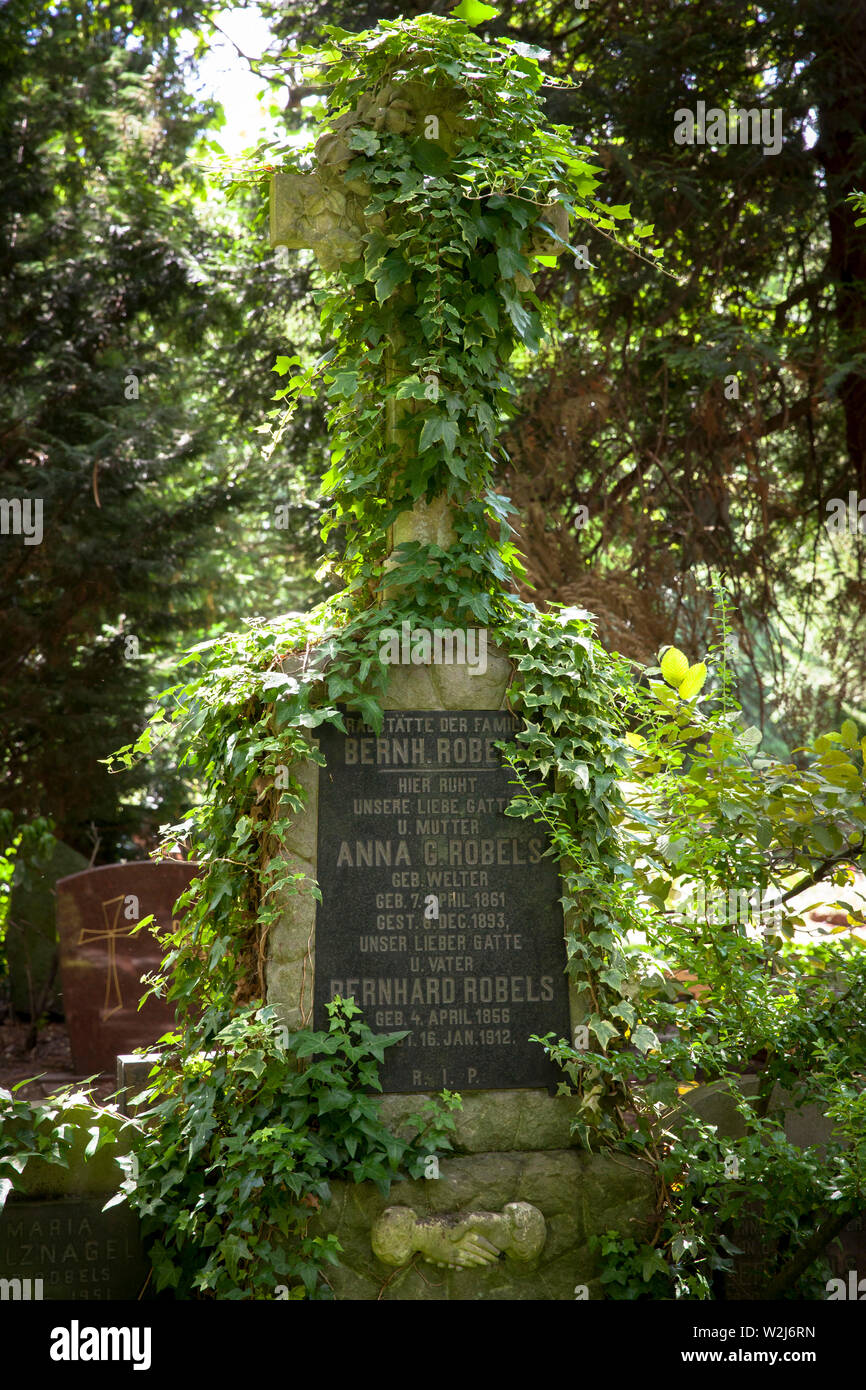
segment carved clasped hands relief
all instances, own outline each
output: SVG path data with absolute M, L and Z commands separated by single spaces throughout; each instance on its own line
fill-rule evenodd
M 371 1234 L 373 1251 L 384 1263 L 398 1266 L 406 1263 L 417 1253 L 430 1263 L 442 1268 L 460 1269 L 483 1268 L 494 1263 L 502 1256 L 525 1262 L 535 1260 L 541 1252 L 546 1238 L 546 1226 L 542 1213 L 530 1203 L 518 1202 L 506 1205 L 501 1213 L 475 1212 L 419 1216 L 409 1207 L 393 1207 L 386 1209 L 374 1224 Z

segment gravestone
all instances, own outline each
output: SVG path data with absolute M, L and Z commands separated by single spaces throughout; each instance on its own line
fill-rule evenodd
M 866 1210 L 856 1216 L 830 1245 L 827 1250 L 827 1258 L 834 1277 L 845 1279 L 851 1270 L 856 1270 L 860 1278 L 866 1278 Z
M 727 1232 L 739 1253 L 732 1257 L 733 1269 L 724 1276 L 725 1298 L 732 1301 L 761 1299 L 776 1269 L 777 1242 L 768 1238 L 760 1218 L 760 1189 L 758 1185 L 755 1202 L 747 1205 Z M 697 1086 L 686 1094 L 676 1116 L 667 1122 L 675 1133 L 687 1132 L 689 1116 L 694 1113 L 717 1131 L 719 1137 L 742 1141 L 746 1134 L 746 1125 L 735 1099 L 734 1082 L 724 1080 Z M 814 1149 L 820 1160 L 824 1158 L 828 1144 L 839 1138 L 833 1121 L 815 1104 L 796 1106 L 792 1094 L 776 1084 L 771 1095 L 768 1115 L 781 1121 L 787 1141 L 800 1150 Z M 866 1273 L 866 1239 L 864 1235 L 865 1206 L 821 1252 L 834 1276 L 845 1278 L 851 1269 Z M 752 1099 L 757 1097 L 760 1087 L 759 1077 L 744 1074 L 736 1083 L 736 1091 Z M 746 1175 L 731 1181 L 746 1181 L 753 1191 L 753 1178 Z
M 0 1214 L 0 1295 L 7 1298 L 82 1301 L 137 1300 L 148 1278 L 149 1266 L 142 1249 L 138 1217 L 123 1203 L 103 1212 L 107 1194 L 39 1200 L 10 1196 Z
M 65 1010 L 74 1065 L 81 1073 L 115 1072 L 117 1055 L 151 1044 L 175 1025 L 174 1007 L 152 996 L 139 1008 L 144 989 L 141 977 L 158 969 L 163 954 L 156 937 L 147 927 L 135 933 L 137 923 L 152 914 L 159 929 L 168 929 L 172 926 L 174 903 L 196 875 L 198 865 L 179 861 L 147 861 L 98 867 L 65 878 L 57 884 L 58 924 Z
M 350 717 L 346 733 L 321 726 L 316 735 L 325 766 L 302 760 L 290 769 L 305 792 L 305 808 L 285 825 L 282 856 L 293 882 L 317 880 L 322 894 L 287 892 L 267 941 L 267 996 L 288 1028 L 325 1025 L 325 1005 L 335 994 L 355 998 L 375 1032 L 408 1031 L 409 1036 L 385 1055 L 381 1115 L 396 1128 L 420 1108 L 419 1097 L 447 1089 L 461 1092 L 454 1155 L 443 1159 L 426 1180 L 399 1183 L 386 1200 L 373 1184 L 330 1184 L 333 1198 L 310 1222 L 310 1234 L 338 1236 L 343 1252 L 328 1279 L 338 1299 L 567 1299 L 603 1296 L 591 1238 L 612 1228 L 642 1240 L 651 1225 L 656 1193 L 649 1167 L 634 1159 L 577 1153 L 572 1136 L 574 1105 L 569 1096 L 550 1094 L 560 1076 L 531 1034 L 571 1037 L 585 1016 L 582 996 L 567 974 L 566 938 L 575 909 L 563 916 L 561 879 L 536 823 L 504 815 L 515 788 L 493 742 L 510 740 L 516 726 L 507 704 L 513 661 L 491 645 L 484 670 L 463 663 L 390 664 L 382 704 L 386 724 L 379 735 Z M 276 172 L 270 185 L 270 245 L 312 249 L 323 269 L 333 272 L 358 258 L 373 241 L 395 246 L 403 233 L 399 213 L 368 211 L 373 184 L 353 161 L 391 136 L 405 137 L 424 176 L 431 166 L 425 140 L 440 144 L 439 171 L 478 130 L 464 110 L 469 94 L 423 72 L 422 44 L 409 43 L 387 80 L 364 87 L 316 144 L 314 167 L 307 173 Z M 445 569 L 456 541 L 455 502 L 441 491 L 407 505 L 390 521 L 382 598 L 400 593 L 393 551 L 404 543 L 435 547 Z M 538 203 L 522 228 L 524 254 L 555 256 L 565 249 L 570 218 L 563 203 Z M 410 447 L 411 432 L 399 428 L 418 401 L 388 398 L 381 432 L 392 457 Z M 387 382 L 416 371 L 396 322 L 381 352 Z M 478 295 L 468 276 L 447 294 L 460 318 L 459 295 Z M 414 286 L 400 282 L 393 301 L 408 311 Z M 519 270 L 512 276 L 515 293 L 533 290 L 531 278 Z M 443 214 L 442 242 L 452 233 Z
M 640 1241 L 651 1230 L 656 1191 L 649 1166 L 627 1156 L 578 1153 L 572 1133 L 573 1103 L 567 1096 L 549 1094 L 557 1075 L 530 1034 L 568 1035 L 582 1019 L 580 996 L 567 976 L 564 933 L 572 919 L 572 908 L 563 917 L 556 865 L 527 844 L 539 827 L 504 815 L 498 802 L 510 799 L 506 771 L 498 765 L 470 773 L 469 756 L 488 762 L 487 738 L 506 742 L 514 721 L 504 705 L 512 663 L 492 649 L 483 676 L 459 666 L 392 667 L 385 699 L 384 745 L 350 715 L 346 734 L 317 730 L 327 766 L 301 762 L 291 769 L 306 790 L 306 808 L 286 826 L 285 853 L 290 871 L 319 879 L 323 903 L 304 893 L 290 895 L 269 937 L 267 993 L 289 1027 L 318 1025 L 334 983 L 353 994 L 375 1032 L 398 1031 L 396 981 L 441 991 L 444 978 L 454 981 L 455 1005 L 424 1004 L 419 1048 L 395 1047 L 396 1067 L 384 1077 L 383 1119 L 397 1129 L 419 1108 L 420 1097 L 443 1090 L 442 1067 L 463 1105 L 456 1115 L 455 1154 L 439 1161 L 436 1179 L 400 1183 L 386 1199 L 372 1184 L 331 1183 L 332 1200 L 311 1220 L 310 1234 L 336 1236 L 344 1250 L 328 1278 L 338 1300 L 563 1300 L 604 1297 L 592 1238 L 614 1228 Z M 468 1258 L 514 1207 L 531 1207 L 533 1229 L 543 1220 L 544 1239 L 529 1259 L 503 1241 L 491 1260 Z M 419 936 L 468 937 L 415 952 L 415 923 L 395 920 L 419 912 L 432 891 L 439 899 L 440 923 L 424 921 Z M 472 1042 L 453 1038 L 469 1026 L 450 1022 L 449 1009 L 513 1009 L 507 1024 L 475 1019 Z M 497 882 L 429 882 L 427 874 L 492 872 L 466 860 L 496 859 Z M 411 1230 L 424 1236 L 388 1241 L 395 1206 L 415 1214 Z M 456 1003 L 469 979 L 489 981 L 490 1004 Z M 458 918 L 480 910 L 504 913 L 488 932 Z M 436 969 L 440 955 L 472 959 L 472 970 Z M 496 792 L 456 780 L 438 792 L 432 779 L 482 777 Z M 505 903 L 494 908 L 475 906 L 474 894 L 504 893 Z M 551 976 L 554 999 L 528 999 L 543 992 L 533 982 Z M 543 960 L 545 969 L 514 968 L 527 944 L 527 958 Z M 530 934 L 538 939 L 519 945 L 486 938 Z M 401 791 L 399 778 L 431 778 L 429 793 L 421 782 Z M 502 720 L 502 728 L 475 732 L 474 721 Z M 460 1081 L 452 1056 L 479 1075 Z M 408 1058 L 424 1057 L 420 1084 Z M 398 782 L 395 796 L 374 789 Z M 442 857 L 465 862 L 440 870 Z M 400 1251 L 416 1252 L 400 1266 Z M 449 806 L 426 807 L 436 797 Z
M 55 884 L 57 880 L 87 868 L 87 859 L 69 846 L 56 840 L 47 854 L 15 865 L 5 939 L 5 946 L 9 968 L 11 1005 L 17 1015 L 30 1018 L 35 1014 L 62 1014 L 62 995 L 57 955 L 58 949 Z

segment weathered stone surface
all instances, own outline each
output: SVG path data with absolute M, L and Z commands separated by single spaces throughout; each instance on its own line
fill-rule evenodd
M 441 1179 L 397 1184 L 385 1199 L 372 1184 L 333 1184 L 333 1203 L 315 1218 L 311 1234 L 336 1233 L 346 1253 L 329 1278 L 339 1300 L 480 1300 L 573 1300 L 576 1286 L 587 1286 L 590 1299 L 604 1297 L 597 1260 L 587 1247 L 589 1236 L 611 1228 L 637 1237 L 654 1212 L 654 1186 L 647 1169 L 626 1159 L 589 1155 L 570 1147 L 573 1102 L 534 1088 L 511 1091 L 465 1092 L 463 1111 L 456 1114 L 456 1148 L 468 1156 L 441 1160 Z M 371 1227 L 387 1207 L 406 1205 L 427 1216 L 479 1211 L 501 1213 L 508 1204 L 528 1202 L 542 1213 L 547 1231 L 543 1251 L 533 1271 L 515 1269 L 504 1257 L 481 1270 L 439 1270 L 418 1259 L 408 1267 L 395 1269 L 376 1259 L 371 1246 Z M 490 648 L 486 674 L 473 676 L 466 668 L 443 666 L 395 666 L 390 669 L 385 709 L 504 710 L 513 666 L 503 654 Z M 315 904 L 307 895 L 288 897 L 281 920 L 272 928 L 268 945 L 268 997 L 291 1027 L 307 1017 L 298 1000 L 302 982 L 305 1001 L 311 1001 Z M 308 806 L 297 831 L 290 831 L 291 868 L 316 875 L 315 850 L 318 827 L 318 769 L 308 765 Z M 382 1116 L 394 1127 L 423 1104 L 423 1095 L 392 1094 L 383 1098 Z M 571 1022 L 575 1023 L 577 999 L 572 993 Z
M 455 543 L 456 537 L 453 522 L 453 508 L 447 496 L 439 496 L 429 503 L 422 498 L 411 508 L 401 513 L 394 521 L 391 534 L 393 546 L 414 542 L 446 549 Z
M 531 1203 L 510 1203 L 500 1212 L 473 1211 L 456 1214 L 418 1215 L 410 1207 L 400 1206 L 388 1207 L 374 1222 L 371 1232 L 371 1245 L 375 1255 L 381 1262 L 398 1267 L 409 1263 L 415 1254 L 438 1268 L 482 1268 L 496 1262 L 501 1256 L 527 1264 L 536 1261 L 546 1242 L 546 1226 L 542 1214 Z
M 815 1104 L 796 1106 L 792 1094 L 776 1086 L 772 1092 L 767 1117 L 781 1119 L 786 1136 L 789 1142 L 801 1148 L 816 1147 L 822 1155 L 833 1136 L 833 1124 Z M 745 1136 L 745 1123 L 737 1108 L 730 1083 L 725 1080 L 696 1087 L 684 1096 L 684 1104 L 674 1125 L 678 1128 L 687 1123 L 688 1112 L 694 1112 L 707 1122 L 716 1126 L 720 1136 L 739 1140 Z M 759 1088 L 759 1079 L 752 1074 L 739 1078 L 738 1088 L 743 1095 L 756 1098 Z
M 383 703 L 385 709 L 407 711 L 413 709 L 469 710 L 474 709 L 504 709 L 506 691 L 513 669 L 511 661 L 493 647 L 487 647 L 487 671 L 471 674 L 466 667 L 455 665 L 395 666 L 390 669 L 387 691 Z
M 312 1019 L 315 958 L 315 934 L 316 902 L 308 886 L 316 878 L 316 854 L 318 815 L 318 765 L 305 759 L 291 764 L 289 774 L 300 784 L 306 799 L 304 814 L 288 818 L 284 831 L 284 859 L 290 874 L 304 876 L 296 882 L 297 891 L 279 890 L 279 899 L 283 912 L 270 934 L 268 944 L 267 989 L 269 1002 L 275 1004 L 282 1022 L 291 1030 L 308 1026 Z
M 282 914 L 268 936 L 267 1001 L 275 1005 L 283 1022 L 290 1028 L 304 1026 L 311 1020 L 315 957 L 315 923 L 316 903 L 308 891 L 282 894 Z M 512 663 L 501 654 L 489 649 L 486 673 L 472 677 L 465 667 L 432 666 L 422 667 L 395 666 L 390 669 L 385 708 L 393 710 L 503 708 L 506 689 L 512 673 Z M 316 848 L 318 832 L 318 790 L 320 770 L 313 762 L 294 763 L 289 772 L 300 781 L 306 792 L 305 812 L 290 819 L 286 834 L 286 857 L 290 871 L 316 878 Z
M 669 1123 L 670 1128 L 679 1133 L 688 1134 L 690 1117 L 693 1112 L 703 1121 L 716 1127 L 720 1135 L 736 1139 L 744 1138 L 745 1125 L 738 1109 L 729 1083 L 725 1080 L 695 1087 L 684 1095 L 681 1107 Z M 757 1094 L 758 1084 L 756 1076 L 742 1077 L 740 1089 L 743 1094 L 753 1096 Z
M 363 217 L 364 198 L 313 173 L 298 175 L 278 172 L 271 181 L 270 208 L 271 246 L 284 245 L 291 249 L 312 248 L 324 270 L 336 270 L 341 263 L 354 261 L 362 252 L 364 246 L 360 239 L 365 229 Z
M 116 1158 L 131 1152 L 128 1139 L 124 1132 L 125 1118 L 113 1109 L 94 1108 L 81 1093 L 71 1095 L 56 1122 L 70 1126 L 74 1144 L 66 1168 L 39 1158 L 30 1158 L 15 1185 L 16 1194 L 34 1198 L 50 1198 L 68 1195 L 103 1194 L 107 1196 L 117 1190 L 125 1175 Z M 114 1139 L 103 1144 L 96 1153 L 89 1157 L 84 1152 L 91 1139 L 91 1128 L 98 1123 L 101 1130 L 114 1130 Z
M 124 1202 L 103 1213 L 102 1208 L 127 1176 L 117 1159 L 130 1153 L 127 1120 L 113 1108 L 95 1107 L 80 1093 L 70 1095 L 53 1120 L 46 1118 L 43 1125 L 68 1125 L 73 1142 L 67 1168 L 35 1157 L 28 1160 L 0 1216 L 0 1278 L 42 1280 L 44 1299 L 77 1300 L 137 1300 L 150 1270 L 141 1247 L 138 1218 Z M 87 1157 L 86 1150 L 96 1125 L 103 1133 L 114 1132 L 95 1154 Z
M 351 145 L 354 131 L 426 134 L 450 154 L 458 132 L 468 133 L 472 126 L 458 115 L 466 96 L 454 89 L 434 91 L 428 84 L 403 80 L 361 95 L 356 106 L 343 114 L 317 142 L 315 149 L 316 169 L 304 174 L 276 171 L 270 183 L 270 246 L 284 245 L 292 249 L 311 248 L 323 269 L 330 271 L 356 259 L 364 251 L 363 234 L 386 225 L 384 214 L 364 216 L 371 189 L 363 175 L 345 179 L 349 165 L 360 157 L 362 148 Z
M 776 1242 L 770 1242 L 759 1219 L 761 1208 L 760 1186 L 756 1190 L 756 1200 L 748 1206 L 729 1236 L 742 1252 L 734 1258 L 734 1269 L 726 1278 L 726 1297 L 730 1300 L 762 1298 L 776 1253 Z M 755 1099 L 759 1089 L 759 1078 L 749 1074 L 735 1082 L 721 1081 L 697 1087 L 684 1096 L 684 1103 L 669 1126 L 688 1140 L 689 1116 L 696 1113 L 706 1122 L 715 1126 L 719 1137 L 737 1140 L 745 1136 L 745 1123 L 735 1104 L 733 1086 L 737 1085 L 742 1094 Z M 822 1157 L 833 1138 L 833 1122 L 815 1105 L 796 1107 L 790 1093 L 777 1086 L 772 1092 L 767 1117 L 781 1119 L 787 1141 L 801 1149 L 814 1147 Z M 843 1275 L 851 1266 L 861 1268 L 865 1243 L 862 1233 L 866 1212 L 866 1206 L 824 1253 L 834 1272 Z
M 531 1149 L 544 1150 L 569 1148 L 574 1141 L 570 1133 L 576 1105 L 569 1097 L 551 1097 L 546 1090 L 532 1089 L 468 1092 L 464 1093 L 462 1110 L 455 1112 L 456 1129 L 453 1141 L 456 1153 L 505 1152 Z M 411 1114 L 418 1111 L 420 1102 L 418 1095 L 393 1094 L 382 1097 L 381 1114 L 390 1127 L 399 1129 Z
M 785 1133 L 789 1142 L 801 1148 L 815 1147 L 821 1156 L 825 1154 L 827 1145 L 834 1139 L 834 1122 L 825 1115 L 817 1104 L 795 1106 L 793 1096 L 777 1086 L 771 1096 L 770 1115 L 783 1115 Z M 838 1143 L 838 1131 L 835 1139 Z
M 7 1292 L 3 1297 L 65 1301 L 137 1301 L 146 1285 L 151 1267 L 143 1252 L 138 1217 L 123 1203 L 103 1212 L 104 1194 L 96 1197 L 67 1197 L 44 1200 L 9 1198 L 0 1214 L 0 1277 Z
M 116 1071 L 117 1089 L 114 1102 L 123 1116 L 132 1117 L 141 1109 L 146 1109 L 149 1103 L 147 1099 L 134 1103 L 148 1087 L 148 1080 L 151 1070 L 160 1060 L 160 1053 L 149 1053 L 144 1055 L 132 1054 L 118 1054 Z
M 476 710 L 464 715 L 450 711 L 386 711 L 380 732 L 347 715 L 346 733 L 323 727 L 318 738 L 326 761 L 319 784 L 319 877 L 322 897 L 317 914 L 315 1027 L 327 1028 L 327 1007 L 334 996 L 355 997 L 375 1029 L 407 1029 L 411 1035 L 387 1052 L 381 1071 L 382 1088 L 388 1092 L 556 1087 L 562 1076 L 533 1035 L 568 1036 L 570 1025 L 559 874 L 554 860 L 544 857 L 545 831 L 530 819 L 509 819 L 502 813 L 512 796 L 511 774 L 495 744 L 518 734 L 518 722 L 508 711 Z
M 288 853 L 308 867 L 316 861 L 317 828 L 318 766 L 310 761 L 299 761 L 292 765 L 291 774 L 299 784 L 306 798 L 307 814 L 289 819 L 286 831 L 285 842 Z
M 333 1202 L 315 1218 L 315 1234 L 335 1233 L 343 1248 L 340 1265 L 327 1276 L 338 1300 L 420 1300 L 453 1301 L 574 1300 L 576 1285 L 587 1285 L 590 1298 L 603 1297 L 597 1261 L 586 1245 L 591 1236 L 612 1228 L 641 1239 L 650 1228 L 655 1202 L 654 1185 L 649 1170 L 634 1159 L 565 1151 L 480 1154 L 442 1161 L 439 1180 L 398 1183 L 385 1198 L 371 1185 L 332 1184 Z M 543 1215 L 547 1235 L 536 1265 L 529 1269 L 503 1257 L 490 1265 L 472 1269 L 433 1269 L 419 1258 L 395 1271 L 373 1255 L 371 1228 L 387 1208 L 405 1205 L 421 1216 L 500 1211 L 511 1203 L 529 1203 Z

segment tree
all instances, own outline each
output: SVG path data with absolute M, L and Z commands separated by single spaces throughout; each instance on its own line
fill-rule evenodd
M 250 428 L 260 420 L 275 352 L 295 349 L 299 325 L 285 326 L 284 295 L 304 299 L 306 275 L 278 273 L 264 245 L 239 248 L 228 213 L 215 214 L 196 155 L 198 139 L 220 113 L 187 94 L 181 31 L 205 23 L 196 5 L 55 3 L 37 12 L 19 0 L 0 9 L 0 172 L 5 192 L 0 220 L 0 270 L 4 283 L 0 353 L 0 463 L 5 510 L 0 544 L 0 767 L 5 803 L 21 819 L 48 813 L 64 838 L 86 849 L 95 823 L 104 854 L 134 853 L 186 796 L 169 750 L 144 782 L 131 774 L 112 779 L 98 761 L 141 728 L 166 655 L 215 626 L 291 602 L 311 588 L 309 560 L 316 509 L 301 498 L 305 456 L 320 450 L 315 413 L 308 410 L 267 469 Z M 20 522 L 40 516 L 40 534 L 24 535 Z M 282 526 L 276 508 L 290 502 L 292 531 Z M 298 477 L 285 479 L 288 454 L 297 460 Z

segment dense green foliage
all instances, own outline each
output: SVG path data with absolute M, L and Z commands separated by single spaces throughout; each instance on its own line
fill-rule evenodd
M 703 691 L 707 670 L 697 666 L 695 679 L 667 655 L 637 684 L 619 689 L 630 765 L 615 835 L 622 864 L 609 928 L 582 933 L 570 944 L 573 967 L 588 1001 L 585 1035 L 568 1042 L 544 1040 L 580 1098 L 578 1129 L 590 1146 L 602 1138 L 652 1158 L 660 1181 L 660 1224 L 649 1247 L 611 1236 L 602 1246 L 613 1297 L 721 1297 L 731 1263 L 733 1226 L 744 1215 L 757 1221 L 766 1250 L 764 1297 L 814 1297 L 825 1246 L 860 1209 L 866 1178 L 863 1118 L 865 957 L 861 940 L 836 927 L 836 941 L 791 940 L 804 922 L 787 902 L 815 880 L 834 885 L 841 905 L 855 864 L 862 864 L 866 815 L 864 747 L 850 721 L 789 761 L 759 756 L 760 732 L 743 724 L 726 659 L 726 606 L 721 604 L 720 642 L 708 659 L 711 689 Z M 701 1081 L 729 1086 L 743 1120 L 744 1138 L 731 1141 L 682 1111 L 681 1096 Z M 767 1110 L 780 1104 L 780 1087 L 788 1109 L 809 1104 L 833 1120 L 834 1135 L 825 1156 L 787 1141 L 779 1118 Z M 541 793 L 534 798 L 567 860 L 585 853 L 579 822 L 570 824 L 556 800 Z M 739 1092 L 742 1076 L 755 1078 L 756 1088 L 748 1098 Z
M 539 0 L 503 0 L 481 31 L 547 49 L 541 68 L 553 78 L 572 77 L 574 88 L 550 84 L 543 93 L 548 116 L 571 129 L 574 147 L 590 146 L 604 171 L 609 200 L 654 223 L 653 238 L 676 285 L 587 226 L 581 234 L 590 268 L 564 257 L 538 279 L 537 294 L 556 311 L 556 329 L 548 351 L 520 372 L 524 390 L 503 441 L 512 458 L 503 486 L 518 507 L 529 572 L 542 598 L 582 604 L 598 614 L 603 640 L 647 661 L 661 641 L 700 651 L 711 639 L 711 567 L 726 572 L 737 607 L 746 706 L 780 751 L 846 716 L 864 718 L 863 533 L 833 538 L 825 529 L 828 499 L 866 495 L 866 223 L 858 222 L 848 195 L 866 184 L 862 131 L 866 125 L 866 4 L 861 0 L 781 0 L 760 10 L 728 0 L 672 6 L 665 0 L 594 0 L 585 8 Z M 264 6 L 288 56 L 303 42 L 317 42 L 324 22 L 351 25 L 451 9 L 448 0 L 305 0 L 301 5 Z M 702 100 L 708 108 L 779 110 L 781 151 L 767 156 L 755 144 L 676 144 L 675 113 Z M 285 57 L 262 69 L 279 72 Z
M 753 721 L 801 740 L 863 710 L 860 535 L 830 538 L 823 526 L 828 498 L 846 497 L 862 466 L 863 223 L 847 195 L 863 185 L 861 0 L 777 4 L 759 14 L 721 0 L 700 9 L 598 0 L 586 9 L 506 0 L 481 30 L 548 49 L 541 70 L 576 83 L 542 88 L 546 110 L 605 170 L 609 201 L 648 219 L 678 286 L 586 224 L 589 270 L 565 256 L 533 276 L 554 335 L 534 367 L 527 356 L 509 365 L 523 398 L 499 399 L 512 466 L 499 470 L 517 508 L 529 573 L 541 595 L 594 609 L 604 641 L 648 660 L 662 640 L 700 651 L 709 639 L 707 566 L 724 567 L 739 607 L 744 697 Z M 102 859 L 138 849 L 181 801 L 170 749 L 149 767 L 147 784 L 106 776 L 97 759 L 140 727 L 170 650 L 211 628 L 307 601 L 315 506 L 307 491 L 327 458 L 321 410 L 309 395 L 265 468 L 243 435 L 262 407 L 264 371 L 279 356 L 313 361 L 305 268 L 275 271 L 272 257 L 239 231 L 254 204 L 246 197 L 233 224 L 202 193 L 199 134 L 213 135 L 219 117 L 186 96 L 184 50 L 206 51 L 214 32 L 203 9 L 135 3 L 36 8 L 11 0 L 0 15 L 6 78 L 0 112 L 4 193 L 3 495 L 26 495 L 37 470 L 53 532 L 39 548 L 2 537 L 4 750 L 5 802 L 21 816 L 51 811 L 61 834 L 89 853 L 94 822 Z M 301 94 L 325 94 L 328 72 L 309 83 L 294 54 L 330 21 L 353 26 L 449 4 L 343 5 L 341 0 L 308 0 L 296 6 L 263 6 L 276 34 L 272 61 L 255 64 L 275 95 L 289 87 L 286 122 L 292 129 L 309 116 Z M 750 146 L 675 145 L 673 112 L 699 100 L 780 108 L 785 144 L 773 158 Z M 278 504 L 289 504 L 290 531 L 273 531 Z M 139 376 L 139 401 L 124 397 L 129 371 Z M 724 395 L 731 372 L 739 378 L 737 400 Z M 140 656 L 128 659 L 126 637 L 137 637 Z M 287 590 L 284 558 L 296 565 Z
M 497 596 L 517 560 L 502 524 L 506 506 L 490 487 L 500 418 L 516 388 L 511 365 L 516 348 L 536 351 L 543 336 L 542 310 L 530 274 L 561 245 L 546 222 L 556 202 L 583 224 L 611 232 L 628 213 L 595 197 L 599 169 L 571 147 L 566 131 L 541 122 L 541 73 L 535 57 L 502 44 L 488 44 L 457 21 L 423 16 L 413 25 L 394 23 L 358 36 L 327 27 L 330 43 L 306 60 L 327 74 L 329 115 L 318 131 L 320 149 L 329 130 L 336 132 L 327 156 L 353 191 L 363 189 L 370 231 L 363 237 L 363 258 L 331 276 L 318 298 L 323 327 L 333 344 L 309 371 L 297 370 L 278 394 L 293 403 L 321 379 L 327 387 L 332 454 L 322 489 L 333 500 L 324 535 L 338 528 L 342 548 L 332 566 L 365 607 L 380 583 L 393 520 L 416 500 L 444 496 L 456 505 L 457 548 L 445 556 L 404 546 L 390 559 L 389 582 L 414 586 L 414 613 L 429 609 L 485 621 L 495 613 Z M 458 116 L 463 131 L 452 153 L 444 116 L 435 136 L 377 128 L 371 108 L 344 126 L 363 91 L 382 91 L 397 72 L 435 106 L 445 92 L 443 111 Z M 487 538 L 490 526 L 502 532 L 498 545 Z M 300 359 L 277 360 L 283 374 Z M 305 167 L 304 152 L 295 155 L 295 167 Z M 652 230 L 638 222 L 635 238 Z
M 408 616 L 483 615 L 495 644 L 515 658 L 508 703 L 526 722 L 504 751 L 514 772 L 515 796 L 508 812 L 546 824 L 563 876 L 570 970 L 584 1005 L 583 1037 L 542 1040 L 564 1071 L 563 1091 L 575 1097 L 575 1128 L 586 1147 L 607 1144 L 651 1157 L 659 1177 L 662 1216 L 653 1246 L 631 1252 L 640 1279 L 631 1278 L 627 1245 L 605 1243 L 606 1277 L 629 1297 L 667 1290 L 667 1296 L 710 1297 L 730 1264 L 730 1222 L 757 1201 L 769 1240 L 779 1242 L 778 1287 L 807 1295 L 830 1201 L 854 1210 L 864 1181 L 859 1126 L 861 1053 L 860 942 L 810 951 L 787 944 L 798 919 L 783 912 L 784 901 L 813 880 L 846 881 L 863 845 L 863 750 L 852 723 L 784 760 L 759 755 L 760 731 L 744 723 L 732 691 L 730 602 L 719 589 L 717 641 L 701 664 L 668 649 L 657 668 L 635 667 L 602 651 L 583 612 L 538 613 L 502 588 L 502 556 L 490 547 L 470 566 L 468 548 L 402 547 L 398 567 L 383 569 L 377 530 L 422 489 L 412 471 L 427 449 L 388 455 L 396 502 L 378 505 L 367 475 L 385 438 L 382 422 L 364 414 L 364 391 L 378 364 L 347 357 L 357 337 L 378 344 L 385 313 L 400 320 L 402 271 L 390 284 L 383 266 L 407 255 L 388 241 L 392 223 L 366 238 L 375 252 L 347 269 L 354 292 L 343 307 L 334 288 L 322 300 L 339 347 L 321 365 L 333 396 L 338 468 L 327 480 L 336 519 L 349 534 L 348 589 L 311 615 L 209 646 L 205 671 L 169 693 L 165 703 L 210 789 L 205 805 L 172 833 L 191 835 L 207 871 L 190 895 L 192 906 L 165 962 L 174 997 L 188 1009 L 203 995 L 214 1008 L 258 992 L 268 932 L 288 891 L 318 891 L 304 876 L 289 877 L 279 858 L 282 814 L 302 809 L 301 787 L 289 774 L 293 760 L 321 757 L 307 735 L 326 719 L 342 728 L 342 704 L 379 726 L 383 668 L 376 655 L 377 633 Z M 683 1092 L 700 1080 L 738 1081 L 753 1065 L 760 1074 L 759 1100 L 742 1143 L 727 1147 L 695 1123 L 669 1130 Z M 778 1122 L 765 1113 L 777 1082 L 839 1119 L 840 1139 L 828 1166 L 781 1142 Z M 459 447 L 440 430 L 431 453 L 431 486 L 462 500 L 461 484 L 479 447 L 469 411 Z M 371 186 L 412 178 L 394 158 L 406 142 L 357 139 Z M 426 372 L 446 383 L 450 343 L 425 334 L 424 358 L 407 362 L 422 388 Z M 419 434 L 450 415 L 421 391 L 405 428 Z M 530 267 L 497 256 L 492 282 L 502 303 L 514 298 L 510 280 Z M 756 917 L 713 913 L 714 892 L 753 898 Z M 473 331 L 472 274 L 464 277 L 455 322 Z M 748 1176 L 720 1189 L 730 1157 Z M 378 387 L 400 398 L 400 370 Z M 427 20 L 401 36 L 436 32 Z M 428 285 L 428 263 L 421 257 L 416 277 Z M 306 389 L 311 376 L 298 372 L 293 390 Z M 676 976 L 694 981 L 696 992 L 682 991 Z M 348 398 L 362 409 L 343 408 L 343 372 Z M 360 36 L 355 49 L 374 47 L 372 36 Z M 479 460 L 473 493 L 487 473 Z M 710 902 L 686 897 L 700 886 Z M 380 83 L 394 73 L 383 60 Z

